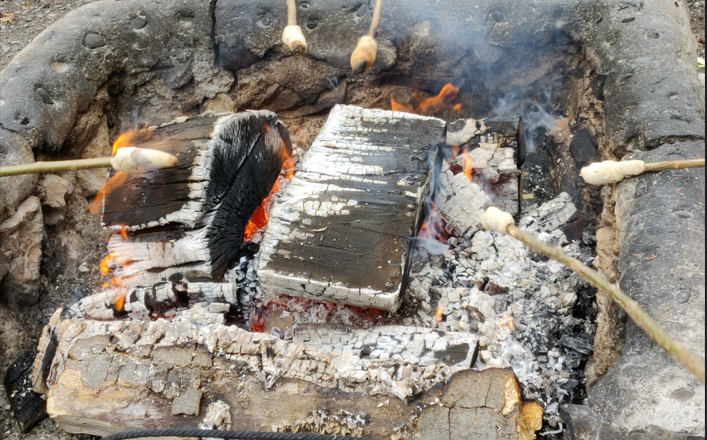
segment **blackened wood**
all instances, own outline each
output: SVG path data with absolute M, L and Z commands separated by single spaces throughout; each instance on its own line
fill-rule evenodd
M 4 380 L 4 385 L 11 407 L 14 416 L 19 426 L 22 433 L 27 433 L 40 422 L 47 417 L 46 406 L 46 402 L 41 395 L 34 392 L 33 387 L 32 375 L 35 359 L 38 353 L 37 349 L 32 349 L 24 353 L 11 365 L 6 374 Z
M 169 152 L 180 157 L 179 166 L 174 169 L 131 173 L 125 183 L 106 197 L 104 217 L 104 224 L 109 227 L 126 226 L 131 233 L 127 239 L 117 235 L 111 238 L 109 249 L 125 262 L 116 274 L 125 284 L 146 286 L 170 280 L 209 281 L 220 279 L 240 249 L 248 222 L 276 182 L 284 162 L 291 154 L 291 142 L 286 129 L 274 113 L 249 111 L 244 113 L 181 120 L 155 128 L 151 139 L 140 146 Z
M 301 165 L 301 169 L 276 201 L 264 236 L 259 263 L 259 279 L 265 292 L 272 295 L 282 294 L 394 311 L 398 309 L 410 243 L 416 232 L 416 221 L 422 204 L 421 198 L 428 173 L 428 159 L 430 147 L 438 143 L 443 136 L 446 125 L 442 120 L 407 114 L 337 105 L 331 113 L 328 121 Z

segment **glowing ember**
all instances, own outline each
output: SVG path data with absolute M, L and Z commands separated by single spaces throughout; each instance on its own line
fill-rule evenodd
M 412 107 L 404 104 L 398 103 L 395 99 L 391 99 L 392 110 L 396 111 L 412 113 L 429 116 L 439 112 L 440 111 L 451 108 L 454 111 L 460 111 L 462 107 L 460 103 L 450 107 L 452 101 L 457 98 L 460 91 L 460 88 L 452 84 L 446 84 L 443 88 L 439 95 L 426 100 L 418 107 Z
M 284 140 L 280 152 L 284 160 L 280 177 L 275 184 L 270 193 L 263 201 L 259 208 L 255 212 L 246 226 L 244 237 L 245 242 L 251 241 L 259 231 L 263 231 L 269 220 L 269 212 L 274 198 L 280 191 L 284 182 L 291 180 L 296 171 L 297 158 L 288 153 Z

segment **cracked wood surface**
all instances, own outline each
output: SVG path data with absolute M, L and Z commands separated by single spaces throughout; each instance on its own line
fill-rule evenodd
M 295 424 L 316 410 L 325 409 L 333 413 L 342 410 L 369 415 L 372 421 L 363 432 L 376 439 L 390 439 L 394 428 L 415 428 L 412 420 L 422 402 L 433 402 L 443 384 L 473 366 L 478 348 L 478 338 L 468 333 L 446 333 L 424 328 L 388 327 L 350 332 L 328 328 L 306 327 L 290 342 L 263 333 L 250 333 L 233 326 L 225 326 L 223 314 L 230 308 L 224 304 L 199 304 L 174 318 L 151 321 L 101 321 L 62 317 L 60 311 L 53 317 L 41 340 L 33 377 L 35 390 L 47 395 L 47 412 L 68 432 L 104 435 L 131 427 L 183 427 L 196 425 L 210 403 L 220 399 L 229 405 L 235 429 L 270 431 L 274 425 Z
M 125 228 L 130 232 L 126 238 L 117 233 L 111 237 L 109 248 L 124 264 L 115 274 L 128 286 L 148 286 L 169 280 L 215 280 L 222 276 L 242 244 L 246 225 L 263 200 L 270 192 L 280 173 L 285 157 L 291 156 L 291 143 L 286 129 L 274 113 L 266 111 L 251 111 L 243 113 L 180 119 L 155 128 L 151 138 L 140 146 L 169 152 L 180 157 L 179 166 L 173 170 L 141 171 L 128 174 L 124 183 L 106 195 L 103 219 L 105 225 L 112 228 Z
M 262 244 L 259 265 L 259 279 L 265 292 L 272 295 L 287 295 L 394 311 L 398 309 L 404 281 L 411 238 L 415 235 L 421 204 L 421 198 L 427 178 L 429 149 L 443 138 L 446 124 L 442 120 L 409 114 L 337 105 L 332 112 L 323 130 L 304 159 L 300 170 L 274 204 Z

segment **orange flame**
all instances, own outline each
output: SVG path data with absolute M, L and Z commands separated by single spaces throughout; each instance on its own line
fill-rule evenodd
M 464 151 L 464 172 L 467 177 L 470 181 L 473 181 L 473 159 L 471 155 L 468 146 Z
M 246 226 L 244 237 L 245 242 L 251 241 L 258 232 L 264 229 L 269 221 L 269 211 L 275 196 L 280 192 L 283 181 L 289 181 L 294 175 L 296 171 L 297 158 L 289 154 L 285 142 L 282 140 L 282 146 L 280 150 L 280 154 L 284 160 L 281 172 L 281 177 L 277 180 L 270 193 L 263 201 L 259 208 L 255 212 Z
M 118 188 L 126 182 L 129 175 L 126 171 L 120 171 L 112 176 L 100 190 L 93 201 L 89 205 L 89 211 L 94 214 L 100 213 L 100 212 L 103 207 L 106 195 Z
M 145 129 L 137 130 L 132 129 L 120 135 L 113 145 L 112 155 L 115 155 L 119 149 L 126 147 L 133 146 L 140 143 L 147 141 L 153 134 L 154 130 L 150 128 Z
M 98 193 L 93 201 L 89 205 L 89 211 L 94 214 L 100 213 L 107 195 L 125 183 L 129 175 L 127 172 L 119 171 L 108 180 Z M 130 130 L 120 135 L 113 144 L 112 155 L 115 155 L 119 149 L 126 147 L 132 146 L 149 139 L 153 135 L 153 130 L 148 128 L 140 130 Z
M 114 304 L 115 308 L 117 312 L 123 312 L 126 300 L 126 293 L 123 291 L 119 297 L 116 300 Z
M 429 116 L 448 108 L 453 100 L 457 98 L 461 89 L 453 84 L 447 84 L 437 96 L 427 99 L 418 107 L 412 107 L 398 102 L 392 98 L 391 101 L 392 109 L 396 111 L 412 113 Z M 461 104 L 457 104 L 450 108 L 454 111 L 461 111 Z
M 436 315 L 436 320 L 438 323 L 442 323 L 444 320 L 444 310 L 446 306 L 445 306 L 444 302 L 440 302 Z

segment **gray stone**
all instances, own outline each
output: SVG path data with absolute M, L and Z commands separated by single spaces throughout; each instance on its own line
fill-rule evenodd
M 580 27 L 584 27 L 578 38 L 585 41 L 586 48 L 598 61 L 598 77 L 604 80 L 602 90 L 606 114 L 606 152 L 622 156 L 628 151 L 657 147 L 666 141 L 690 138 L 705 139 L 705 104 L 704 91 L 694 67 L 697 46 L 691 29 L 689 12 L 684 1 L 661 0 L 641 1 L 607 0 L 588 3 L 585 17 L 575 22 Z
M 632 297 L 670 334 L 685 344 L 699 356 L 705 358 L 705 174 L 704 169 L 649 173 L 619 184 L 616 211 L 621 251 L 619 261 L 621 287 Z M 589 404 L 617 427 L 630 431 L 643 430 L 652 425 L 671 432 L 680 432 L 705 436 L 705 386 L 687 370 L 654 343 L 635 325 L 629 322 L 623 356 L 609 373 L 599 381 L 589 395 Z M 648 162 L 704 157 L 705 144 L 696 142 L 682 142 L 665 146 L 637 156 Z
M 17 208 L 33 191 L 37 181 L 37 175 L 20 175 L 22 176 L 0 177 L 0 224 L 16 212 Z M 30 144 L 23 139 L 22 137 L 3 128 L 0 128 L 0 166 L 27 164 L 34 162 L 34 156 Z M 0 113 L 3 113 L 5 107 L 4 100 L 0 100 Z M 3 95 L 6 93 L 3 88 Z
M 94 49 L 102 47 L 106 45 L 105 39 L 101 36 L 94 33 L 90 33 L 86 35 L 84 41 L 84 45 L 90 49 Z
M 673 433 L 654 426 L 650 426 L 644 430 L 638 430 L 629 432 L 615 428 L 604 418 L 590 407 L 578 405 L 563 405 L 561 409 L 561 415 L 565 425 L 564 440 L 624 440 L 628 439 L 633 440 L 692 440 L 705 439 L 703 437 L 687 434 Z
M 68 13 L 65 17 L 52 25 L 29 45 L 1 72 L 0 87 L 3 92 L 0 126 L 25 138 L 35 151 L 56 152 L 62 148 L 79 115 L 88 110 L 99 89 L 110 81 L 112 92 L 132 92 L 136 86 L 145 82 L 145 72 L 152 73 L 147 78 L 163 75 L 168 80 L 172 79 L 171 87 L 182 86 L 194 78 L 194 95 L 211 98 L 220 92 L 227 91 L 233 82 L 232 75 L 214 67 L 212 2 L 208 0 L 154 2 L 141 0 L 129 0 L 118 2 L 99 2 L 88 4 Z M 193 60 L 185 70 L 183 64 L 187 60 Z M 162 115 L 167 121 L 172 115 Z
M 39 274 L 42 252 L 43 220 L 40 202 L 37 197 L 32 196 L 22 203 L 15 214 L 0 225 L 0 299 L 12 307 L 21 307 L 35 304 L 38 300 Z
M 41 183 L 44 194 L 42 201 L 42 205 L 52 208 L 62 208 L 66 207 L 66 196 L 72 193 L 74 188 L 73 184 L 65 179 L 56 175 L 51 174 L 49 175 L 45 175 Z

